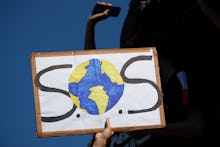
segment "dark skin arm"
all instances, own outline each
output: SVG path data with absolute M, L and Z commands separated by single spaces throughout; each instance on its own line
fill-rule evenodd
M 86 29 L 85 36 L 84 49 L 87 50 L 94 49 L 96 48 L 94 36 L 95 36 L 95 27 L 96 23 L 109 17 L 109 9 L 105 10 L 104 12 L 93 15 L 90 15 L 88 18 Z M 105 5 L 112 6 L 110 3 L 100 2 L 96 2 L 101 5 Z

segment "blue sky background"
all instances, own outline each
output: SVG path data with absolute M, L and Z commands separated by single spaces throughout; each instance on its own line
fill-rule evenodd
M 84 37 L 87 18 L 97 0 L 23 0 L 0 0 L 0 62 L 1 60 L 0 93 L 0 110 L 1 114 L 0 121 L 0 146 L 3 147 L 53 147 L 85 147 L 91 135 L 77 135 L 57 137 L 39 138 L 36 137 L 36 128 L 35 117 L 34 98 L 32 86 L 32 80 L 30 56 L 32 52 L 47 52 L 82 50 L 84 45 Z M 128 9 L 129 0 L 109 0 L 113 5 L 120 6 L 122 9 L 118 18 L 111 17 L 104 21 L 97 24 L 96 29 L 96 40 L 97 48 L 101 49 L 108 48 L 119 48 L 119 43 L 120 33 L 126 13 Z

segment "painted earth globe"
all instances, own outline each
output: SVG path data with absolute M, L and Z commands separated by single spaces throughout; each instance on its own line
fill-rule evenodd
M 71 74 L 69 78 L 69 81 L 68 86 L 71 99 L 76 106 L 80 109 L 85 112 L 93 115 L 97 115 L 102 114 L 113 108 L 120 99 L 123 93 L 124 89 L 124 82 L 120 75 L 120 74 L 114 65 L 108 61 L 101 59 L 92 59 L 78 65 Z

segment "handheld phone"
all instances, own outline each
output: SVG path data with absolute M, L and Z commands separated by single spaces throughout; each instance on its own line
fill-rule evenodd
M 107 9 L 111 10 L 109 12 L 109 16 L 117 17 L 119 15 L 121 8 L 116 6 L 106 6 L 98 4 L 96 4 L 93 9 L 92 14 L 102 13 L 103 12 Z

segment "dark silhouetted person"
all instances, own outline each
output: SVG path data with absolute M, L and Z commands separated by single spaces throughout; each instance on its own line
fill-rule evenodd
M 134 147 L 138 146 L 174 145 L 202 145 L 210 143 L 211 137 L 207 137 L 207 133 L 212 133 L 211 129 L 206 127 L 212 125 L 214 117 L 210 116 L 210 111 L 206 108 L 213 107 L 212 103 L 216 87 L 213 84 L 217 74 L 212 72 L 213 68 L 210 64 L 216 63 L 216 55 L 211 55 L 215 45 L 219 47 L 219 32 L 218 28 L 219 26 L 218 13 L 209 5 L 202 0 L 171 0 L 167 1 L 157 0 L 130 0 L 129 10 L 122 29 L 120 43 L 120 48 L 157 47 L 160 69 L 162 88 L 164 95 L 164 101 L 165 115 L 167 124 L 165 128 L 157 129 L 151 129 L 128 132 L 114 132 L 111 126 L 109 118 L 107 121 L 107 128 L 102 132 L 94 134 L 93 139 L 89 142 L 88 146 L 108 147 L 115 146 L 130 146 Z M 104 12 L 89 16 L 87 24 L 85 39 L 85 49 L 96 49 L 94 38 L 95 32 L 95 25 L 100 21 L 108 18 L 109 9 Z M 103 2 L 97 2 L 101 5 L 111 5 L 111 4 Z

